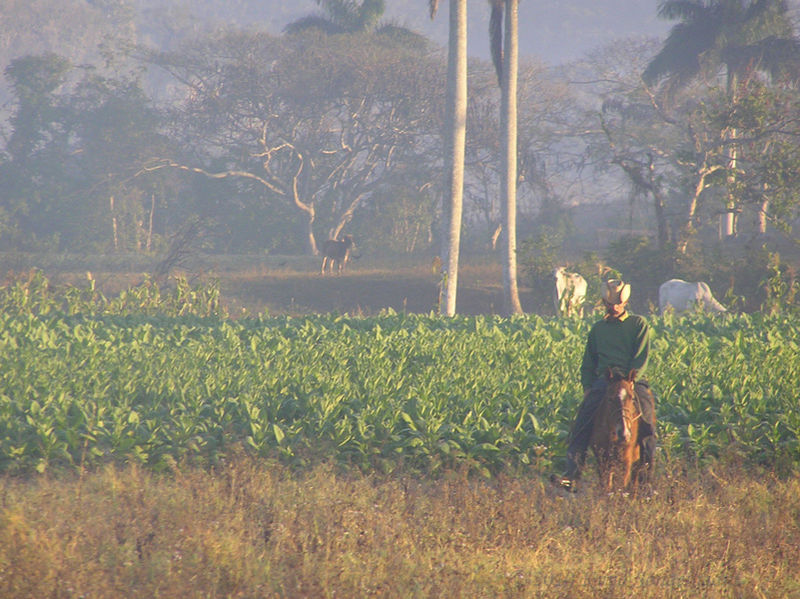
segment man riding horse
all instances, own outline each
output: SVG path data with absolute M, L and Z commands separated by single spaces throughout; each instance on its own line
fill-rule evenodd
M 576 481 L 580 477 L 591 435 L 594 415 L 604 395 L 608 382 L 607 373 L 611 371 L 625 373 L 636 370 L 640 376 L 644 373 L 648 362 L 650 346 L 650 330 L 647 321 L 641 316 L 627 311 L 627 304 L 630 297 L 630 285 L 616 279 L 608 280 L 603 291 L 603 302 L 606 312 L 604 318 L 593 325 L 588 335 L 580 371 L 581 383 L 585 395 L 572 428 L 567 455 L 567 469 L 563 476 L 553 481 L 567 490 L 574 490 Z M 635 391 L 642 415 L 639 425 L 639 439 L 642 459 L 648 472 L 652 470 L 655 445 L 655 398 L 646 380 L 640 377 L 635 384 Z

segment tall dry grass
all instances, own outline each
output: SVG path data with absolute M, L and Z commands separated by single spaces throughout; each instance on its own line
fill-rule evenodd
M 110 466 L 91 473 L 2 480 L 0 528 L 0 598 L 307 597 L 709 597 L 800 597 L 800 478 L 779 479 L 768 474 L 752 475 L 737 467 L 684 473 L 679 463 L 662 472 L 649 499 L 602 495 L 590 479 L 585 491 L 576 496 L 557 496 L 540 477 L 501 477 L 487 482 L 452 473 L 438 480 L 422 480 L 409 476 L 380 477 L 349 474 L 322 465 L 302 474 L 244 457 L 214 471 L 184 467 L 162 475 L 135 467 Z

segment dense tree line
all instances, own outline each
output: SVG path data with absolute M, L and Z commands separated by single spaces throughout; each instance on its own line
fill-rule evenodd
M 0 243 L 5 249 L 95 251 L 143 251 L 160 249 L 190 216 L 199 215 L 213 223 L 210 250 L 231 251 L 313 252 L 318 241 L 347 227 L 358 228 L 361 239 L 373 238 L 405 252 L 435 245 L 440 234 L 444 60 L 441 50 L 416 38 L 372 32 L 332 36 L 309 32 L 280 36 L 241 30 L 220 30 L 166 52 L 137 47 L 128 56 L 116 55 L 117 72 L 86 70 L 54 54 L 17 58 L 6 70 L 15 98 L 3 160 L 3 232 Z M 495 190 L 499 173 L 497 114 L 499 97 L 489 65 L 477 63 L 470 73 L 471 135 L 468 146 L 470 178 L 468 229 L 480 228 L 484 245 L 500 219 Z M 148 76 L 155 71 L 168 74 L 169 87 L 148 95 Z M 543 68 L 527 67 L 529 93 L 546 96 L 532 85 L 547 81 Z M 522 128 L 522 137 L 531 142 L 546 126 Z M 527 211 L 535 211 L 536 193 L 527 194 Z

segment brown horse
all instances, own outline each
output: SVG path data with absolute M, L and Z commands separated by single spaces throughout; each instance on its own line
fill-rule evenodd
M 623 490 L 630 488 L 636 489 L 638 482 L 638 470 L 643 467 L 638 436 L 639 432 L 639 423 L 642 413 L 634 389 L 636 371 L 632 370 L 626 377 L 609 372 L 609 384 L 602 400 L 595 413 L 590 445 L 596 458 L 599 476 L 607 491 L 614 489 L 616 483 Z
M 354 246 L 354 241 L 352 235 L 345 235 L 341 240 L 329 239 L 324 243 L 322 250 L 323 258 L 321 272 L 324 276 L 327 267 L 329 266 L 329 271 L 332 275 L 334 267 L 338 269 L 338 274 L 342 273 L 350 257 L 351 250 Z

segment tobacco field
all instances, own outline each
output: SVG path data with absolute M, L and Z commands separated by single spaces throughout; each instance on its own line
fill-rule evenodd
M 213 294 L 180 287 L 169 297 L 150 286 L 108 302 L 89 289 L 51 295 L 43 281 L 3 288 L 0 302 L 0 473 L 43 472 L 54 467 L 83 468 L 108 462 L 139 463 L 158 470 L 180 463 L 214 464 L 237 451 L 300 466 L 328 462 L 385 473 L 400 468 L 435 474 L 454 467 L 490 476 L 498 471 L 549 470 L 561 460 L 570 426 L 580 400 L 578 371 L 585 338 L 593 319 L 544 319 L 537 316 L 506 318 L 487 316 L 445 318 L 388 312 L 376 317 L 321 316 L 229 318 L 216 307 Z M 649 315 L 654 335 L 647 376 L 658 398 L 660 459 L 712 460 L 725 456 L 781 470 L 794 470 L 800 462 L 800 411 L 798 405 L 800 374 L 800 316 L 784 315 L 667 316 Z

